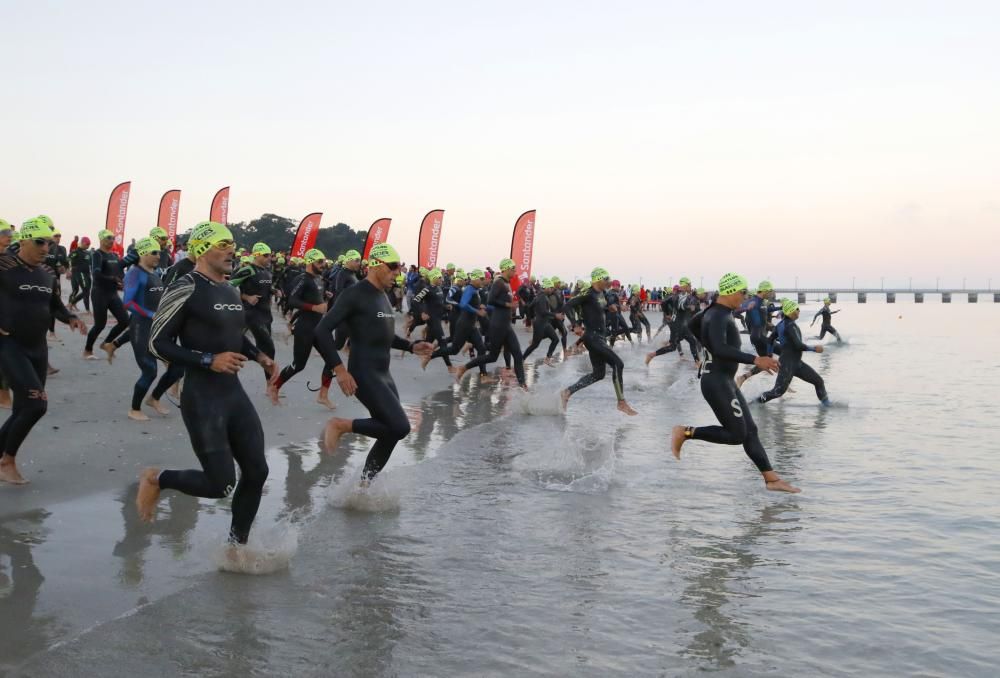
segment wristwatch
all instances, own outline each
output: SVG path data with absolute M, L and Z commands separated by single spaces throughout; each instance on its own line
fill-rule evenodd
M 200 361 L 201 366 L 205 368 L 210 368 L 212 363 L 214 359 L 214 353 L 202 353 Z

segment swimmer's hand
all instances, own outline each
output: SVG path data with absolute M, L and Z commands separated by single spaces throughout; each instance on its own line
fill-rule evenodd
M 69 327 L 78 331 L 82 335 L 87 335 L 87 327 L 84 322 L 77 318 L 72 318 L 68 323 Z
M 431 355 L 435 349 L 434 343 L 423 341 L 419 342 L 415 342 L 412 346 L 412 350 L 413 354 L 423 357 Z
M 779 366 L 779 362 L 772 357 L 764 356 L 759 356 L 754 359 L 754 365 L 762 370 L 772 374 L 776 372 Z
M 246 357 L 240 353 L 232 352 L 224 352 L 214 355 L 210 368 L 213 371 L 218 373 L 237 374 L 246 361 Z
M 357 384 L 353 377 L 342 364 L 333 369 L 339 386 L 344 394 L 349 397 L 355 395 L 357 388 Z

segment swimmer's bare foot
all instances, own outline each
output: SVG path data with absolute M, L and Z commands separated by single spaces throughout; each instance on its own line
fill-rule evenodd
M 781 479 L 774 471 L 770 471 L 763 474 L 767 490 L 791 493 L 801 493 L 800 489 Z
M 645 364 L 648 365 L 653 360 L 655 356 L 655 352 L 650 352 L 652 353 L 647 353 L 645 357 Z
M 331 418 L 325 426 L 322 441 L 325 454 L 332 454 L 336 449 L 340 438 L 343 434 L 351 432 L 352 428 L 352 420 L 340 418 Z
M 564 413 L 567 410 L 568 404 L 571 394 L 568 389 L 563 389 L 560 394 L 561 400 L 561 408 Z
M 421 357 L 421 369 L 426 371 L 427 365 L 432 361 L 432 355 L 428 354 Z
M 488 374 L 481 374 L 479 380 L 479 384 L 492 384 L 497 382 L 498 378 L 492 375 Z
M 141 472 L 139 480 L 139 486 L 136 501 L 136 506 L 140 519 L 145 522 L 152 522 L 160 493 L 160 488 L 158 479 L 160 470 L 156 468 L 147 468 Z
M 115 345 L 110 342 L 106 342 L 101 345 L 101 349 L 105 351 L 107 355 L 107 360 L 109 364 L 113 363 L 114 356 L 116 349 Z
M 454 378 L 457 383 L 461 383 L 462 380 L 468 369 L 464 366 L 457 366 L 454 373 Z
M 617 405 L 617 409 L 622 412 L 629 416 L 636 416 L 638 413 L 628 404 L 626 400 L 620 400 Z
M 447 371 L 451 374 L 455 374 L 456 370 L 457 372 L 457 367 L 453 365 L 447 367 Z
M 336 405 L 330 401 L 328 396 L 329 392 L 329 387 L 321 387 L 316 402 L 332 410 L 336 408 Z
M 176 400 L 179 400 L 181 395 L 180 382 L 176 382 L 168 391 L 171 397 L 172 397 Z
M 99 360 L 99 358 L 98 357 L 94 355 L 92 351 L 88 351 L 84 350 L 82 354 L 83 359 L 88 360 Z
M 163 416 L 166 416 L 170 414 L 170 410 L 166 406 L 161 403 L 161 401 L 150 396 L 146 399 L 145 404 L 153 409 L 154 411 Z
M 60 369 L 52 367 L 51 365 L 47 365 L 47 376 L 51 376 L 58 373 Z
M 270 382 L 267 386 L 266 393 L 272 404 L 276 406 L 280 404 L 279 388 L 276 383 Z
M 686 434 L 687 427 L 682 426 L 674 426 L 671 433 L 671 450 L 675 458 L 679 460 L 681 457 L 681 447 L 688 438 Z
M 15 485 L 24 485 L 30 483 L 20 473 L 16 465 L 15 457 L 5 454 L 0 459 L 0 481 L 6 482 Z
M 546 357 L 543 361 L 543 363 L 547 366 L 552 367 L 554 366 L 554 362 L 552 357 Z
M 134 421 L 145 422 L 149 421 L 150 419 L 146 414 L 139 410 L 129 410 L 128 415 L 127 413 L 128 418 L 134 420 Z

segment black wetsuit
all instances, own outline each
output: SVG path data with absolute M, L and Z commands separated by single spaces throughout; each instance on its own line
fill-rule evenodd
M 86 337 L 85 350 L 91 352 L 98 337 L 107 324 L 107 315 L 110 310 L 117 323 L 108 334 L 104 342 L 113 342 L 120 334 L 128 329 L 129 317 L 118 294 L 123 279 L 121 261 L 115 252 L 106 252 L 100 249 L 93 252 L 92 257 L 93 288 L 92 296 L 94 324 Z
M 238 288 L 242 296 L 260 296 L 257 304 L 251 304 L 244 302 L 246 326 L 252 335 L 257 349 L 272 359 L 275 357 L 275 348 L 271 333 L 272 316 L 271 312 L 272 276 L 270 269 L 250 263 L 240 268 L 231 278 L 230 284 Z
M 44 260 L 44 264 L 50 268 L 55 274 L 55 289 L 57 294 L 61 297 L 61 285 L 62 277 L 69 265 L 66 247 L 54 243 L 49 246 L 49 251 Z M 50 331 L 54 331 L 55 319 L 54 315 L 50 321 Z
M 697 333 L 693 332 L 689 324 L 692 318 L 700 309 L 700 304 L 694 294 L 690 292 L 680 292 L 675 301 L 675 319 L 671 343 L 679 348 L 682 341 L 687 340 L 692 357 L 697 357 L 699 349 L 699 339 Z
M 690 438 L 719 444 L 742 445 L 747 455 L 762 473 L 773 470 L 759 438 L 757 428 L 752 418 L 746 401 L 736 385 L 734 378 L 739 364 L 753 364 L 756 356 L 741 351 L 740 333 L 732 314 L 732 310 L 720 304 L 714 304 L 695 317 L 692 327 L 698 334 L 707 354 L 701 373 L 701 391 L 722 426 L 695 427 L 691 433 Z
M 838 342 L 842 341 L 841 337 L 835 328 L 831 325 L 832 315 L 840 311 L 831 311 L 830 307 L 825 305 L 815 315 L 812 322 L 815 323 L 816 319 L 822 317 L 821 331 L 819 337 L 821 341 L 828 332 L 832 334 L 837 338 Z
M 324 295 L 318 284 L 319 277 L 309 273 L 304 273 L 297 278 L 288 300 L 289 307 L 296 310 L 293 328 L 293 361 L 283 369 L 277 380 L 278 389 L 296 374 L 304 370 L 314 345 L 318 347 L 315 332 L 323 314 L 313 310 L 314 306 L 324 303 Z M 324 388 L 329 387 L 332 380 L 332 373 L 329 365 L 322 370 L 321 383 Z
M 771 339 L 780 343 L 780 364 L 778 374 L 773 388 L 759 396 L 759 402 L 764 403 L 782 396 L 787 390 L 793 377 L 797 377 L 813 385 L 818 399 L 822 402 L 827 400 L 827 394 L 823 380 L 812 367 L 802 361 L 802 352 L 807 351 L 815 351 L 813 347 L 808 346 L 803 342 L 800 329 L 795 321 L 785 318 L 775 329 Z
M 461 297 L 456 306 L 458 310 L 458 315 L 453 322 L 450 343 L 439 347 L 432 353 L 432 358 L 453 356 L 457 354 L 467 342 L 472 343 L 477 355 L 484 355 L 486 351 L 484 341 L 479 329 L 478 316 L 477 312 L 480 307 L 479 291 L 470 283 L 462 289 Z M 485 364 L 479 364 L 480 374 L 486 374 Z
M 165 470 L 159 476 L 161 489 L 173 489 L 192 496 L 218 498 L 233 495 L 230 539 L 245 544 L 260 502 L 262 489 L 268 473 L 264 449 L 264 435 L 259 418 L 237 375 L 213 372 L 209 366 L 214 355 L 225 352 L 241 353 L 253 361 L 259 353 L 244 335 L 244 313 L 238 292 L 226 282 L 214 282 L 196 271 L 176 279 L 164 293 L 152 325 L 150 345 L 157 358 L 185 369 L 185 387 L 181 405 L 182 417 L 203 470 Z M 237 484 L 234 462 L 240 466 L 240 478 Z
M 487 308 L 491 307 L 487 344 L 489 353 L 477 357 L 465 365 L 466 369 L 495 362 L 498 358 L 502 350 L 508 350 L 513 358 L 515 372 L 518 382 L 522 386 L 526 385 L 523 356 L 512 322 L 512 311 L 515 303 L 508 282 L 502 277 L 498 276 L 493 281 L 487 301 Z
M 92 250 L 78 247 L 68 256 L 71 269 L 71 293 L 69 299 L 70 306 L 82 300 L 87 310 L 91 309 L 91 288 L 92 284 L 91 267 Z
M 75 317 L 66 308 L 56 292 L 55 273 L 45 265 L 30 266 L 17 256 L 8 252 L 0 255 L 0 331 L 0 370 L 13 394 L 12 411 L 0 431 L 0 453 L 16 456 L 19 448 L 33 427 L 47 411 L 47 397 L 45 390 L 48 361 L 46 334 L 53 317 L 67 323 Z
M 617 338 L 624 334 L 629 342 L 633 342 L 629 325 L 625 322 L 624 317 L 621 311 L 621 304 L 619 292 L 613 289 L 609 289 L 605 292 L 606 304 L 606 320 L 608 327 L 608 333 L 612 347 Z M 616 307 L 616 310 L 611 310 L 612 305 Z
M 555 317 L 559 314 L 565 315 L 565 309 L 566 303 L 565 298 L 561 289 L 556 289 L 551 293 L 546 295 L 552 315 L 551 324 L 560 336 L 563 350 L 566 351 L 567 345 L 568 332 L 563 319 Z
M 126 275 L 123 302 L 126 309 L 131 315 L 128 336 L 132 346 L 135 360 L 140 369 L 140 377 L 134 386 L 131 407 L 135 411 L 140 410 L 144 398 L 155 380 L 157 372 L 156 360 L 150 351 L 150 337 L 153 319 L 165 287 L 156 271 L 150 272 L 137 265 L 130 268 Z M 152 397 L 157 400 L 183 375 L 179 369 L 171 371 L 169 368 L 153 390 Z
M 629 298 L 628 303 L 630 311 L 630 321 L 632 325 L 632 330 L 637 336 L 641 341 L 643 326 L 645 329 L 647 338 L 650 338 L 651 330 L 650 324 L 642 308 L 642 303 L 638 294 L 632 294 Z
M 533 297 L 527 313 L 533 319 L 533 337 L 531 343 L 524 353 L 525 360 L 538 347 L 546 337 L 551 341 L 546 356 L 550 359 L 559 345 L 559 338 L 552 323 L 554 317 L 548 296 L 542 292 Z
M 427 341 L 436 341 L 439 347 L 446 346 L 447 342 L 442 323 L 445 314 L 444 297 L 440 287 L 435 285 L 429 285 L 416 294 L 413 301 L 419 304 L 422 312 L 428 315 L 427 326 Z M 447 366 L 451 367 L 450 354 L 444 352 L 439 355 L 444 361 Z
M 622 360 L 608 345 L 606 319 L 607 295 L 595 289 L 591 289 L 585 294 L 572 298 L 566 306 L 575 314 L 572 323 L 574 327 L 582 322 L 584 327 L 583 342 L 588 351 L 593 371 L 568 387 L 568 392 L 572 394 L 603 379 L 606 374 L 606 368 L 609 364 L 612 369 L 612 381 L 618 401 L 624 400 L 623 374 L 624 364 Z
M 342 364 L 332 333 L 338 326 L 347 325 L 351 339 L 351 350 L 347 368 L 357 384 L 356 397 L 369 410 L 370 418 L 352 420 L 352 432 L 376 439 L 364 464 L 363 477 L 370 480 L 386 465 L 397 443 L 410 433 L 410 424 L 400 403 L 397 389 L 389 371 L 391 349 L 412 350 L 412 343 L 396 335 L 394 311 L 385 294 L 366 279 L 340 293 L 329 313 L 324 316 L 316 328 L 317 347 L 330 370 Z

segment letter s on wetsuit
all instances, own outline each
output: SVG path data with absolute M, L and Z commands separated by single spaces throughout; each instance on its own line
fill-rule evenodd
M 699 336 L 708 356 L 702 368 L 701 389 L 703 395 L 722 426 L 695 427 L 691 432 L 690 438 L 719 444 L 742 445 L 747 455 L 762 473 L 773 470 L 759 437 L 757 429 L 743 395 L 736 387 L 734 378 L 739 364 L 753 364 L 755 356 L 741 351 L 740 333 L 729 308 L 715 303 L 706 310 L 694 318 L 691 329 Z
M 216 353 L 238 352 L 254 360 L 259 352 L 244 336 L 244 315 L 238 292 L 226 282 L 214 282 L 197 271 L 174 280 L 164 293 L 152 325 L 150 347 L 156 358 L 185 369 L 185 388 L 180 407 L 194 451 L 204 470 L 164 470 L 158 479 L 161 489 L 173 489 L 193 496 L 215 498 L 233 495 L 230 538 L 239 543 L 245 543 L 257 512 L 268 471 L 264 450 L 264 435 L 259 418 L 237 375 L 213 372 L 209 367 Z M 236 481 L 234 461 L 240 466 L 240 480 Z
M 352 432 L 376 439 L 368 455 L 363 471 L 364 478 L 369 479 L 381 471 L 388 461 L 397 443 L 410 433 L 410 424 L 400 403 L 397 389 L 389 371 L 391 348 L 412 351 L 413 344 L 395 334 L 394 312 L 385 294 L 366 279 L 347 288 L 339 295 L 332 308 L 320 321 L 315 330 L 316 346 L 326 362 L 326 369 L 331 370 L 342 364 L 333 335 L 334 330 L 343 324 L 348 328 L 351 342 L 351 349 L 347 368 L 357 384 L 356 397 L 369 410 L 370 418 L 352 420 Z

